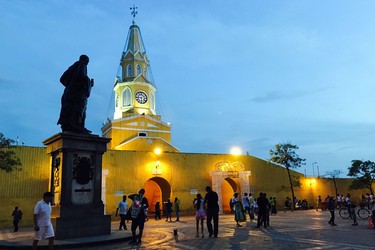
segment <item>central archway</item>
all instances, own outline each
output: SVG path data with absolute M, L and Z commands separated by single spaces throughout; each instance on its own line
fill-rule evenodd
M 225 178 L 222 183 L 221 187 L 222 195 L 222 203 L 223 213 L 230 213 L 230 201 L 233 197 L 234 193 L 238 191 L 237 188 L 238 186 L 234 179 L 229 178 Z
M 155 211 L 155 203 L 159 201 L 161 206 L 161 210 L 165 210 L 163 208 L 164 202 L 165 202 L 170 198 L 171 192 L 171 187 L 167 180 L 163 178 L 159 177 L 153 177 L 146 181 L 144 185 L 145 192 L 145 196 L 147 199 L 149 203 L 149 212 L 154 213 Z

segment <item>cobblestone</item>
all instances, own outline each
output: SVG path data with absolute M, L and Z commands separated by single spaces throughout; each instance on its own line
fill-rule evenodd
M 182 217 L 180 222 L 170 222 L 150 220 L 145 224 L 144 236 L 140 245 L 132 246 L 128 244 L 130 231 L 118 231 L 118 222 L 113 223 L 111 237 L 94 237 L 77 239 L 69 241 L 56 241 L 57 249 L 92 249 L 109 250 L 132 249 L 248 249 L 256 248 L 261 249 L 340 249 L 344 250 L 351 249 L 375 249 L 375 230 L 368 227 L 368 220 L 359 220 L 360 226 L 352 226 L 352 221 L 336 218 L 338 226 L 334 227 L 328 224 L 329 212 L 317 212 L 313 210 L 308 211 L 280 212 L 275 216 L 271 216 L 270 228 L 255 228 L 256 222 L 242 223 L 243 227 L 237 227 L 232 215 L 221 215 L 219 221 L 219 238 L 208 238 L 208 232 L 203 239 L 195 237 L 195 220 L 193 216 Z M 33 234 L 31 230 L 23 232 L 23 228 L 18 234 L 3 230 L 1 234 L 1 246 L 5 242 L 11 242 L 30 246 Z M 173 229 L 178 230 L 178 237 L 174 236 Z

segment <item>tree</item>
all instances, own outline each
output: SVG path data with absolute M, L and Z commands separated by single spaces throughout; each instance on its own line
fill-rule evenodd
M 294 194 L 294 188 L 295 186 L 299 186 L 299 181 L 296 182 L 296 177 L 291 175 L 290 170 L 290 168 L 297 168 L 302 166 L 305 159 L 300 158 L 296 152 L 294 151 L 300 148 L 299 147 L 288 142 L 286 143 L 276 144 L 274 150 L 271 149 L 270 152 L 271 157 L 268 161 L 284 166 L 287 170 L 290 188 L 292 195 L 293 208 L 292 209 L 295 207 Z
M 332 181 L 334 185 L 335 191 L 335 195 L 339 194 L 338 193 L 337 184 L 337 179 L 342 173 L 342 171 L 340 170 L 332 170 L 334 171 L 330 171 L 326 172 L 326 173 L 323 178 L 324 179 L 327 181 Z
M 14 170 L 20 170 L 21 164 L 21 163 L 20 159 L 16 156 L 14 151 L 11 150 L 11 146 L 14 141 L 10 139 L 4 137 L 4 136 L 1 132 L 0 135 L 0 169 L 7 172 L 8 173 L 13 171 Z
M 358 189 L 365 188 L 369 189 L 371 194 L 374 195 L 372 185 L 374 181 L 375 177 L 375 163 L 371 161 L 370 161 L 352 160 L 352 165 L 348 169 L 349 171 L 348 176 L 351 176 L 355 178 L 349 188 L 352 189 Z

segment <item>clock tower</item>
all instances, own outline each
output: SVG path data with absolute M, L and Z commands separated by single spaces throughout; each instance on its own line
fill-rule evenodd
M 123 52 L 122 52 L 119 66 L 114 84 L 115 108 L 113 120 L 108 121 L 102 128 L 103 137 L 113 138 L 109 144 L 109 149 L 126 150 L 152 151 L 157 148 L 169 152 L 178 152 L 178 150 L 170 144 L 171 140 L 171 128 L 169 124 L 161 121 L 161 117 L 156 112 L 156 88 L 153 81 L 151 71 L 150 64 L 142 38 L 139 26 L 135 24 L 136 7 L 131 8 L 133 17 L 133 21 L 130 27 Z

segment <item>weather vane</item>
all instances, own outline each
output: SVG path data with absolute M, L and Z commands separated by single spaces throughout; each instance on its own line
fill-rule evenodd
M 133 7 L 131 7 L 130 6 L 131 14 L 133 17 L 133 24 L 135 21 L 135 16 L 139 13 L 136 11 L 138 8 L 138 6 L 137 8 L 134 4 Z

